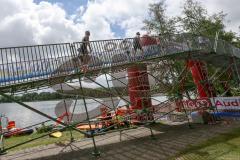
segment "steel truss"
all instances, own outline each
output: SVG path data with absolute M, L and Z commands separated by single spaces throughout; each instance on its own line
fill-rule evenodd
M 169 60 L 174 61 L 174 59 L 181 60 L 185 60 L 189 59 L 206 61 L 206 59 L 219 52 L 223 56 L 218 59 L 225 60 L 224 58 L 228 57 L 232 58 L 232 63 L 224 66 L 228 66 L 225 72 L 230 68 L 234 71 L 230 77 L 235 76 L 240 83 L 239 68 L 239 58 L 237 54 L 240 50 L 233 47 L 230 48 L 236 50 L 229 54 L 227 49 L 222 50 L 221 43 L 223 47 L 227 42 L 220 41 L 216 48 L 213 47 L 216 42 L 209 38 L 207 44 L 198 44 L 201 42 L 197 42 L 197 37 L 192 36 L 190 37 L 182 35 L 172 35 L 173 42 L 166 40 L 164 44 L 159 44 L 150 48 L 146 48 L 146 54 L 143 56 L 136 57 L 136 55 L 130 57 L 128 49 L 132 49 L 132 43 L 133 39 L 127 39 L 130 46 L 126 48 L 122 39 L 90 42 L 96 52 L 92 55 L 92 61 L 89 65 L 89 70 L 84 73 L 79 70 L 79 63 L 75 60 L 77 56 L 77 49 L 82 43 L 78 42 L 71 44 L 70 43 L 58 44 L 16 47 L 12 48 L 0 48 L 0 70 L 2 69 L 6 71 L 3 75 L 3 77 L 0 82 L 0 95 L 48 119 L 64 126 L 60 131 L 67 129 L 73 130 L 92 138 L 94 156 L 99 156 L 100 153 L 96 145 L 95 138 L 99 133 L 85 132 L 77 129 L 75 125 L 70 123 L 72 117 L 68 119 L 68 123 L 61 122 L 61 121 L 38 110 L 31 106 L 17 100 L 12 96 L 6 93 L 13 93 L 39 87 L 52 86 L 55 84 L 62 84 L 71 79 L 78 79 L 79 83 L 80 91 L 78 95 L 83 101 L 89 127 L 92 131 L 91 123 L 86 98 L 90 98 L 97 102 L 97 99 L 90 97 L 84 93 L 82 84 L 81 77 L 85 77 L 91 82 L 99 86 L 110 94 L 110 98 L 113 106 L 112 110 L 117 111 L 113 101 L 113 97 L 119 97 L 131 106 L 131 102 L 116 90 L 111 89 L 106 74 L 125 70 L 127 67 L 138 64 L 151 62 L 156 65 L 160 62 L 164 63 L 164 60 Z M 175 77 L 172 63 L 165 63 L 168 65 L 170 74 L 174 80 L 180 82 L 175 85 L 180 85 L 182 90 L 181 96 L 183 96 L 183 91 L 186 91 L 183 84 L 187 75 L 186 68 L 181 71 L 179 77 Z M 162 114 L 155 119 L 146 121 L 142 124 L 149 127 L 151 135 L 154 139 L 154 135 L 151 126 L 155 121 L 175 111 L 175 107 L 174 109 Z M 19 146 L 47 136 L 52 133 L 47 133 L 38 137 L 0 150 L 0 154 Z M 181 97 L 175 96 L 173 99 L 160 103 L 158 108 L 155 108 L 155 113 L 160 113 L 162 108 L 168 107 L 168 103 L 179 99 Z M 93 77 L 99 74 L 104 74 L 107 82 L 107 88 L 93 79 Z M 217 70 L 212 77 L 207 80 L 207 83 L 216 81 L 223 73 L 218 74 Z M 124 45 L 121 47 L 106 49 L 105 45 L 109 43 L 113 43 L 119 46 Z M 162 80 L 150 72 L 147 74 L 154 78 L 158 83 L 163 84 Z M 119 77 L 116 77 L 110 74 L 111 78 L 121 83 L 127 87 L 128 85 L 122 82 Z M 190 129 L 191 127 L 187 111 L 183 107 Z M 6 58 L 7 53 L 12 53 L 10 59 Z M 100 134 L 106 133 L 109 128 L 105 128 Z M 33 65 L 30 72 L 29 66 L 33 60 Z M 120 140 L 122 131 L 119 127 L 116 131 L 120 131 Z M 214 65 L 218 63 L 214 59 L 212 62 Z M 36 124 L 25 128 L 27 128 L 35 126 L 40 124 Z M 74 105 L 73 114 L 75 110 L 76 102 Z M 71 133 L 71 137 L 70 141 L 74 140 Z M 18 67 L 22 67 L 23 73 L 21 71 Z M 178 86 L 173 86 L 171 90 L 175 88 Z M 159 39 L 164 37 L 154 37 Z M 15 58 L 16 62 L 11 59 Z M 190 43 L 182 43 L 185 41 Z M 127 116 L 131 119 L 131 115 Z M 118 123 L 114 126 L 118 127 Z M 12 75 L 15 72 L 16 76 Z M 11 68 L 12 72 L 8 70 Z M 36 75 L 29 75 L 33 73 Z M 61 85 L 61 91 L 63 90 Z

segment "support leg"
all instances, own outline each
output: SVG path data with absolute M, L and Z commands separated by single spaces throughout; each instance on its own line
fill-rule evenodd
M 151 134 L 152 135 L 150 135 L 153 140 L 157 139 L 156 138 L 154 135 L 151 125 L 149 127 Z
M 65 97 L 64 99 L 64 103 L 65 113 L 67 113 L 67 122 L 69 126 L 71 122 L 69 116 L 69 111 L 68 113 Z M 70 142 L 74 142 L 74 138 L 72 132 L 72 128 L 69 128 L 70 134 Z M 63 92 L 63 88 L 61 83 L 61 92 Z
M 4 148 L 4 138 L 1 130 L 0 139 L 0 146 L 1 144 L 0 149 L 0 155 L 3 155 L 7 153 L 5 149 Z
M 122 131 L 120 129 L 120 143 L 122 140 Z
M 82 92 L 84 105 L 87 117 L 87 120 L 89 125 L 90 131 L 90 135 L 92 139 L 94 147 L 94 149 L 92 153 L 92 155 L 96 157 L 100 156 L 100 153 L 97 148 L 94 136 L 93 131 L 91 127 L 91 123 L 89 117 L 87 106 L 85 97 L 84 92 L 82 86 L 81 79 L 79 76 L 79 83 L 81 91 Z
M 193 128 L 191 124 L 186 110 L 184 106 L 183 105 L 184 112 L 186 117 L 188 121 L 188 125 L 189 129 L 193 129 Z
M 116 109 L 112 95 L 112 93 L 109 83 L 106 73 L 105 75 L 105 79 L 106 77 L 107 84 L 110 94 L 110 96 L 113 107 L 116 117 L 116 119 L 117 123 L 119 123 L 116 111 Z M 117 124 L 117 128 L 119 128 L 119 125 Z

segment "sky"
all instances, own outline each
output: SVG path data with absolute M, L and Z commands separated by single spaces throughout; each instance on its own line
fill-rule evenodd
M 148 5 L 158 0 L 0 0 L 0 4 L 1 8 L 0 13 L 0 47 L 39 44 L 54 43 L 80 41 L 82 38 L 85 30 L 91 30 L 91 40 L 130 37 L 134 36 L 137 31 L 144 33 L 146 32 L 141 29 L 144 25 L 142 21 L 148 17 Z M 227 27 L 227 30 L 232 30 L 239 33 L 240 17 L 239 0 L 199 0 L 208 10 L 211 13 L 222 11 L 228 14 L 226 23 Z M 167 8 L 167 15 L 171 17 L 172 16 L 181 15 L 183 0 L 166 0 Z

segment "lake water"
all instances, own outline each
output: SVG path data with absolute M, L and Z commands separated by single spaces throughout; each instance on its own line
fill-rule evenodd
M 48 119 L 22 106 L 15 103 L 3 103 L 1 104 L 0 105 L 0 114 L 4 114 L 5 115 L 11 120 L 16 122 L 16 126 L 19 127 L 24 127 L 38 123 L 48 120 Z M 55 110 L 56 104 L 60 102 L 62 100 L 57 101 L 51 101 L 31 102 L 30 102 L 25 103 L 36 109 L 40 111 L 53 117 L 57 117 L 55 113 Z M 84 113 L 85 111 L 84 105 L 82 100 L 77 100 L 77 103 L 75 113 Z M 90 99 L 87 99 L 86 102 L 87 102 L 87 106 L 89 111 L 97 107 L 100 103 L 98 103 Z M 153 97 L 160 101 L 163 101 L 167 98 L 163 97 Z M 124 101 L 120 101 L 119 106 L 124 105 Z M 153 104 L 155 104 L 160 103 L 154 100 L 153 99 Z M 69 109 L 72 110 L 74 105 L 73 106 L 74 102 Z M 103 102 L 103 100 L 99 99 L 98 100 Z M 110 98 L 106 100 L 110 101 Z
M 0 105 L 0 113 L 5 115 L 10 119 L 8 120 L 12 120 L 16 122 L 16 126 L 19 127 L 23 127 L 31 125 L 37 123 L 42 122 L 47 120 L 48 119 L 38 114 L 31 111 L 32 110 L 27 109 L 22 106 L 15 103 L 3 103 L 1 104 Z M 34 108 L 39 110 L 51 116 L 57 117 L 55 115 L 54 108 L 58 101 L 45 101 L 43 102 L 30 102 L 25 104 L 27 104 Z

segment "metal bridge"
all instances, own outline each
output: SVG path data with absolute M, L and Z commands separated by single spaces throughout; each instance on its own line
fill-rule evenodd
M 26 46 L 16 47 L 0 48 L 0 95 L 4 96 L 26 108 L 62 125 L 66 128 L 70 128 L 84 134 L 92 137 L 94 146 L 94 154 L 98 154 L 94 138 L 95 134 L 82 131 L 78 129 L 73 124 L 58 121 L 58 119 L 50 116 L 22 102 L 16 100 L 8 93 L 13 93 L 46 87 L 52 87 L 59 83 L 61 91 L 64 83 L 74 79 L 78 79 L 80 85 L 75 92 L 70 92 L 70 94 L 75 94 L 83 100 L 86 113 L 85 117 L 88 121 L 91 130 L 90 120 L 90 116 L 85 98 L 88 98 L 83 91 L 81 81 L 81 77 L 86 77 L 92 82 L 97 83 L 93 78 L 99 75 L 105 74 L 119 73 L 126 70 L 130 66 L 143 63 L 147 65 L 153 63 L 157 63 L 160 61 L 169 59 L 174 60 L 199 60 L 220 68 L 232 67 L 239 83 L 240 79 L 240 49 L 224 41 L 200 36 L 196 36 L 189 34 L 179 34 L 177 35 L 172 35 L 156 37 L 141 37 L 142 40 L 146 39 L 148 45 L 142 46 L 143 51 L 139 52 L 134 49 L 133 38 L 104 40 L 96 41 L 91 41 L 90 44 L 93 52 L 89 53 L 88 71 L 81 71 L 81 63 L 78 51 L 83 42 L 66 43 Z M 159 103 L 159 108 L 155 109 L 161 117 L 171 113 L 177 108 L 165 109 L 171 104 L 167 101 Z M 115 111 L 116 107 L 113 96 L 117 96 L 124 100 L 129 101 L 129 100 L 120 95 L 115 95 L 109 90 L 110 86 L 108 85 L 107 92 L 110 92 L 111 100 L 112 104 L 103 103 L 102 105 L 107 106 Z M 0 153 L 35 140 L 35 138 L 7 148 L 0 148 Z M 60 104 L 67 110 L 65 98 Z M 50 135 L 48 133 L 38 138 L 37 139 Z M 164 113 L 160 113 L 163 107 Z M 183 77 L 181 81 L 185 81 Z M 100 83 L 99 86 L 104 87 Z M 25 128 L 36 126 L 34 125 Z M 116 80 L 117 78 L 111 77 Z M 95 101 L 98 100 L 91 98 Z M 150 129 L 152 135 L 151 126 Z M 103 132 L 107 130 L 106 128 Z M 108 81 L 106 76 L 107 83 Z
M 78 57 L 78 49 L 82 42 L 55 44 L 2 48 L 0 48 L 0 92 L 17 92 L 46 86 L 50 86 L 64 82 L 82 75 L 86 75 L 91 76 L 103 73 L 117 72 L 126 69 L 127 66 L 139 63 L 144 63 L 150 61 L 157 61 L 160 59 L 197 59 L 202 60 L 217 66 L 223 66 L 228 65 L 231 60 L 233 60 L 237 69 L 239 65 L 240 49 L 235 47 L 224 41 L 204 37 L 185 34 L 178 35 L 173 35 L 167 39 L 164 37 L 155 37 L 161 43 L 143 46 L 143 54 L 136 53 L 133 48 L 133 38 L 125 39 L 116 39 L 95 41 L 91 41 L 90 44 L 93 51 L 89 54 L 91 58 L 89 63 L 87 72 L 84 73 L 80 71 L 81 62 Z

